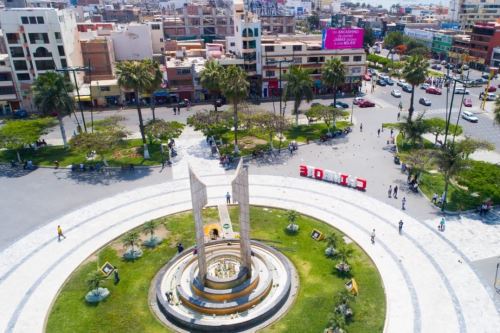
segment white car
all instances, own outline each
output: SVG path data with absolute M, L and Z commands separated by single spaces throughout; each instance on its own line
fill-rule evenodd
M 390 76 L 386 75 L 381 74 L 380 76 L 379 74 L 379 79 L 381 79 L 385 81 L 386 80 L 390 78 L 388 77 Z
M 404 79 L 400 79 L 397 83 L 398 86 L 402 87 L 406 84 L 406 80 Z
M 463 111 L 462 114 L 462 118 L 466 120 L 474 123 L 478 122 L 478 117 L 475 116 L 472 112 L 468 111 Z
M 423 90 L 425 90 L 430 87 L 432 86 L 428 83 L 424 83 L 419 87 Z
M 355 97 L 353 101 L 353 104 L 356 105 L 357 105 L 365 99 L 361 97 Z
M 486 100 L 489 101 L 495 101 L 497 97 L 495 93 L 487 93 Z M 484 96 L 484 92 L 481 92 L 479 96 L 481 100 Z
M 391 94 L 392 96 L 397 98 L 401 97 L 401 91 L 397 89 L 393 89 L 391 92 Z
M 470 91 L 466 89 L 464 88 L 466 87 L 459 87 L 455 88 L 455 94 L 463 94 L 467 95 L 470 94 Z

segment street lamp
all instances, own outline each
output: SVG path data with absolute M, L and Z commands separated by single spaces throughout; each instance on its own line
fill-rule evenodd
M 280 111 L 280 115 L 284 116 L 284 111 L 282 108 L 282 74 L 281 76 L 282 69 L 281 64 L 284 63 L 289 64 L 294 62 L 286 59 L 282 59 L 284 60 L 266 60 L 266 65 L 275 64 L 277 63 L 279 66 L 279 88 L 278 86 L 280 97 L 280 105 L 279 103 Z

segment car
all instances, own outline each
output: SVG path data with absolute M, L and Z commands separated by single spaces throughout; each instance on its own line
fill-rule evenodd
M 368 69 L 368 73 L 372 75 L 377 75 L 377 71 L 375 69 L 369 68 Z
M 440 65 L 436 64 L 435 64 L 431 66 L 432 69 L 437 70 L 441 70 L 442 68 Z
M 468 111 L 463 111 L 462 114 L 462 118 L 470 122 L 476 123 L 477 121 L 478 123 L 478 117 L 475 116 L 472 112 Z
M 385 80 L 381 79 L 379 79 L 375 82 L 378 84 L 376 85 L 385 86 L 387 85 Z
M 472 87 L 473 83 L 473 81 L 471 80 L 465 79 L 467 80 L 463 80 L 463 86 L 468 87 Z
M 420 87 L 420 89 L 425 90 L 430 87 L 431 87 L 431 84 L 427 83 L 423 83 Z
M 452 64 L 448 64 L 444 67 L 447 69 L 453 69 L 454 67 L 454 65 Z
M 374 103 L 367 100 L 363 100 L 362 102 L 357 105 L 361 108 L 374 107 L 375 105 Z
M 489 92 L 496 92 L 497 90 L 497 88 L 493 86 L 489 86 L 488 91 Z
M 412 89 L 413 90 L 411 85 L 410 84 L 406 84 L 402 86 L 402 90 L 408 93 L 412 93 Z
M 497 97 L 495 93 L 487 93 L 486 98 L 487 101 L 495 101 Z M 481 92 L 479 96 L 480 99 L 483 99 L 484 98 L 484 94 L 486 93 L 482 92 Z
M 469 66 L 467 65 L 463 65 L 462 68 L 463 71 L 465 71 L 469 70 Z
M 483 73 L 485 74 L 482 74 L 481 78 L 487 80 L 488 80 L 490 75 L 487 73 Z
M 28 118 L 28 112 L 26 110 L 22 109 L 16 109 L 15 111 L 14 109 L 13 115 L 12 115 L 14 119 L 21 119 Z
M 389 79 L 390 77 L 389 76 L 384 74 L 380 74 L 379 77 L 380 79 L 385 80 Z
M 400 79 L 397 83 L 398 86 L 402 87 L 406 84 L 407 84 L 405 79 Z
M 426 93 L 431 94 L 437 95 L 441 95 L 442 93 L 443 92 L 439 89 L 435 87 L 430 87 L 426 89 Z
M 363 75 L 363 80 L 367 81 L 371 81 L 371 75 L 367 73 Z
M 397 89 L 393 89 L 391 92 L 391 95 L 397 98 L 401 97 L 401 91 Z
M 363 103 L 364 99 L 360 97 L 355 97 L 353 101 L 354 106 L 355 105 L 359 105 L 362 101 Z
M 385 81 L 385 83 L 390 86 L 393 86 L 394 85 L 394 81 L 392 79 L 388 78 L 383 80 Z
M 472 107 L 472 102 L 471 98 L 465 98 L 463 101 L 463 105 L 467 107 Z
M 334 103 L 331 103 L 330 106 L 332 106 L 336 108 L 342 108 L 344 109 L 349 108 L 349 104 L 346 103 L 341 101 L 337 101 L 334 105 Z
M 445 66 L 446 64 L 447 66 L 447 63 L 444 59 L 442 62 L 441 60 L 441 65 Z
M 419 104 L 421 104 L 425 106 L 430 106 L 432 105 L 431 101 L 427 98 L 422 97 L 422 98 L 419 99 Z
M 472 86 L 479 86 L 487 83 L 488 81 L 489 80 L 482 78 L 478 78 L 480 79 L 477 79 L 473 81 L 472 82 Z
M 456 87 L 454 92 L 456 93 L 454 94 L 462 94 L 466 95 L 470 94 L 470 91 L 468 90 L 464 87 Z

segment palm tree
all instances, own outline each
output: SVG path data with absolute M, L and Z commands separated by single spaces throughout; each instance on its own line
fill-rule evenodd
M 158 67 L 157 63 L 148 59 L 141 61 L 125 61 L 117 63 L 116 67 L 116 71 L 119 86 L 123 88 L 133 90 L 134 92 L 139 121 L 139 126 L 144 148 L 144 159 L 150 159 L 145 133 L 141 108 L 140 99 L 141 94 L 150 90 L 158 78 L 156 68 Z
M 94 271 L 88 274 L 86 282 L 90 291 L 94 292 L 94 294 L 98 294 L 99 292 L 99 288 L 101 284 L 106 278 L 105 276 L 98 271 Z
M 326 85 L 333 87 L 334 95 L 334 106 L 337 98 L 337 90 L 339 85 L 345 81 L 345 67 L 341 60 L 337 58 L 331 58 L 326 61 L 322 67 L 322 79 Z
M 130 248 L 132 255 L 135 251 L 135 246 L 139 240 L 139 233 L 136 231 L 132 231 L 125 235 L 125 236 L 122 241 L 124 246 Z
M 408 83 L 412 85 L 412 88 L 409 112 L 408 118 L 408 122 L 412 122 L 412 117 L 414 110 L 414 99 L 415 87 L 425 82 L 428 72 L 428 64 L 427 60 L 420 55 L 416 55 L 410 57 L 407 61 L 404 67 L 402 72 L 403 76 Z
M 334 232 L 333 232 L 326 237 L 327 245 L 329 247 L 336 248 L 340 246 L 343 243 L 342 240 L 338 234 Z
M 146 89 L 146 91 L 150 96 L 151 101 L 150 104 L 153 120 L 156 120 L 155 115 L 156 100 L 154 94 L 154 92 L 160 88 L 163 81 L 163 76 L 158 63 L 154 61 L 149 61 L 144 65 L 148 67 L 153 79 L 150 84 Z
M 409 120 L 398 124 L 399 129 L 400 129 L 404 136 L 404 140 L 409 143 L 413 146 L 417 143 L 420 147 L 422 145 L 423 141 L 422 135 L 427 132 L 428 132 L 429 128 L 427 124 L 423 118 L 425 113 L 421 113 L 413 122 Z
M 154 233 L 158 226 L 157 222 L 155 221 L 149 221 L 143 225 L 143 233 L 145 234 L 149 234 L 150 236 L 150 241 L 152 241 L 154 236 Z
M 299 228 L 300 227 L 296 224 L 297 218 L 298 220 L 298 215 L 297 211 L 293 210 L 289 210 L 286 212 L 286 216 L 288 223 L 287 230 L 291 232 L 297 232 Z
M 304 97 L 308 103 L 313 99 L 313 82 L 309 71 L 299 66 L 292 65 L 289 69 L 289 72 L 285 74 L 285 79 L 287 83 L 285 90 L 285 99 L 293 99 L 294 103 L 295 122 L 297 126 L 298 124 L 299 107 Z
M 233 107 L 234 140 L 235 152 L 239 152 L 238 145 L 237 137 L 238 129 L 238 104 L 242 102 L 246 98 L 248 94 L 249 84 L 246 78 L 246 72 L 242 69 L 234 65 L 229 65 L 223 72 L 221 83 L 221 88 L 222 92 L 227 99 L 232 103 Z
M 67 147 L 67 139 L 63 122 L 63 117 L 71 112 L 74 106 L 74 102 L 67 92 L 73 91 L 73 84 L 64 76 L 55 72 L 47 72 L 39 75 L 35 80 L 32 87 L 33 96 L 33 100 L 39 111 L 46 115 L 56 115 L 58 120 L 64 146 Z
M 344 244 L 344 245 L 339 247 L 338 250 L 337 255 L 341 264 L 347 264 L 348 266 L 348 262 L 354 251 L 352 247 L 348 244 Z
M 500 125 L 500 97 L 497 97 L 495 104 L 494 113 L 494 117 L 495 123 Z
M 333 333 L 345 333 L 346 324 L 346 320 L 344 315 L 335 311 L 329 315 L 329 324 L 331 327 Z
M 214 60 L 209 60 L 205 65 L 205 67 L 201 73 L 200 80 L 202 87 L 208 90 L 213 102 L 215 111 L 217 112 L 217 105 L 216 100 L 221 91 L 221 78 L 223 74 L 223 67 L 219 63 Z

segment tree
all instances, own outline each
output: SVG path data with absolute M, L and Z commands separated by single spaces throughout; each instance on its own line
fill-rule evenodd
M 395 31 L 394 32 L 390 32 L 385 36 L 384 40 L 384 44 L 385 48 L 389 49 L 389 50 L 394 48 L 395 47 L 404 43 L 404 36 L 401 32 Z
M 271 149 L 274 149 L 273 142 L 274 136 L 278 133 L 282 134 L 286 129 L 288 129 L 289 125 L 288 121 L 285 118 L 275 114 L 264 111 L 257 113 L 252 116 L 252 120 L 258 130 L 268 135 Z M 279 150 L 281 147 L 282 135 L 280 135 L 280 145 Z
M 297 232 L 299 228 L 300 227 L 296 224 L 297 218 L 298 220 L 298 215 L 297 211 L 293 210 L 289 210 L 286 212 L 286 216 L 288 223 L 287 230 L 293 232 Z
M 342 239 L 337 233 L 333 232 L 326 237 L 327 247 L 325 251 L 325 253 L 328 257 L 332 257 L 336 254 L 337 250 L 337 248 L 343 244 L 343 240 Z
M 333 87 L 334 97 L 334 106 L 336 102 L 338 86 L 345 81 L 345 66 L 339 58 L 331 58 L 326 61 L 322 67 L 322 79 L 326 85 Z
M 157 72 L 158 64 L 151 60 L 147 59 L 140 61 L 123 61 L 116 64 L 116 71 L 119 86 L 123 88 L 133 90 L 135 98 L 139 121 L 139 127 L 144 148 L 144 158 L 149 159 L 150 157 L 147 145 L 141 108 L 141 103 L 140 98 L 142 93 L 150 91 L 158 78 L 158 70 Z
M 223 68 L 218 62 L 214 60 L 210 60 L 205 64 L 205 68 L 202 71 L 200 77 L 200 83 L 202 87 L 208 91 L 211 97 L 214 107 L 214 109 L 217 113 L 217 105 L 216 100 L 221 92 L 221 81 L 223 74 Z
M 349 260 L 351 257 L 354 251 L 352 247 L 348 244 L 344 244 L 338 248 L 337 251 L 337 257 L 339 258 L 339 262 L 342 264 L 349 264 Z
M 440 135 L 444 135 L 446 130 L 446 122 L 444 119 L 440 118 L 432 118 L 428 119 L 424 119 L 423 121 L 426 127 L 428 132 L 433 134 L 435 137 L 435 142 L 436 144 L 439 136 Z M 450 124 L 449 127 L 449 132 L 455 132 L 456 125 Z M 460 135 L 462 132 L 462 127 L 458 125 L 457 131 L 457 135 Z
M 310 16 L 307 17 L 307 20 L 309 27 L 310 30 L 314 30 L 319 29 L 320 25 L 320 18 L 317 12 L 315 11 L 313 11 Z
M 105 159 L 106 154 L 115 150 L 123 141 L 129 133 L 124 128 L 124 127 L 118 124 L 118 120 L 116 118 L 106 120 L 96 126 L 94 123 L 94 132 L 82 132 L 72 138 L 70 142 L 73 147 L 76 151 L 81 151 L 89 154 L 93 152 L 97 153 L 101 158 L 104 164 L 107 165 L 106 158 Z
M 494 115 L 494 119 L 496 124 L 500 125 L 500 97 L 497 97 L 496 101 L 495 102 Z
M 88 274 L 86 282 L 88 287 L 90 291 L 97 293 L 102 283 L 106 278 L 101 272 L 97 271 L 93 271 Z
M 150 235 L 150 239 L 153 239 L 154 233 L 158 226 L 158 223 L 155 221 L 149 221 L 145 223 L 143 227 L 143 232 L 144 234 L 148 234 Z
M 293 99 L 294 103 L 294 107 L 293 111 L 295 115 L 295 124 L 298 125 L 299 108 L 302 101 L 305 98 L 307 102 L 311 101 L 313 97 L 313 82 L 309 71 L 305 69 L 300 66 L 292 65 L 289 69 L 288 73 L 285 74 L 285 79 L 287 83 L 285 90 L 285 99 Z
M 408 118 L 408 122 L 412 122 L 412 117 L 414 110 L 414 101 L 415 87 L 426 81 L 428 73 L 428 63 L 426 59 L 419 55 L 415 56 L 411 56 L 408 60 L 403 70 L 403 76 L 409 84 L 411 84 L 412 88 Z
M 33 100 L 34 104 L 42 114 L 50 116 L 56 116 L 58 120 L 64 147 L 67 147 L 67 139 L 63 122 L 63 116 L 70 114 L 74 106 L 74 102 L 68 92 L 73 92 L 73 84 L 64 76 L 55 72 L 47 72 L 39 75 L 35 80 L 32 86 Z
M 428 131 L 427 126 L 423 119 L 424 113 L 422 113 L 413 121 L 409 121 L 408 117 L 406 122 L 398 123 L 398 126 L 402 132 L 404 136 L 405 141 L 409 143 L 413 146 L 417 144 L 417 145 L 421 146 L 423 144 L 423 140 L 422 135 Z
M 139 240 L 140 239 L 139 234 L 137 231 L 132 231 L 125 235 L 125 236 L 122 241 L 122 242 L 124 246 L 129 248 L 130 250 L 131 257 L 134 257 L 136 252 L 135 247 Z
M 15 150 L 17 155 L 18 161 L 21 162 L 20 150 L 26 146 L 35 143 L 43 135 L 48 133 L 48 128 L 54 125 L 54 122 L 52 118 L 37 118 L 39 119 L 15 120 L 7 121 L 0 129 L 0 147 L 8 149 Z
M 321 116 L 319 112 L 319 107 L 318 109 L 317 105 L 313 105 L 308 111 L 307 110 L 304 114 L 306 117 L 308 121 L 308 125 L 309 124 L 314 121 L 321 118 Z
M 333 333 L 346 333 L 346 319 L 344 315 L 335 311 L 334 311 L 330 314 L 329 319 L 329 324 L 332 329 L 333 329 Z
M 364 31 L 364 39 L 363 43 L 366 50 L 367 49 L 375 44 L 375 37 L 372 29 L 370 28 L 365 28 Z
M 225 112 L 198 112 L 194 114 L 187 118 L 187 124 L 191 126 L 196 130 L 201 130 L 205 136 L 209 137 L 213 136 L 216 138 L 220 138 L 224 134 L 230 131 L 232 120 L 233 122 L 233 114 L 229 112 L 223 111 Z
M 335 127 L 336 120 L 341 117 L 345 117 L 348 113 L 348 112 L 340 110 L 336 108 L 329 106 L 325 106 L 319 110 L 319 114 L 327 127 L 329 133 L 332 126 Z
M 246 98 L 248 94 L 249 84 L 246 78 L 246 72 L 242 69 L 234 65 L 231 65 L 225 69 L 222 76 L 221 86 L 223 95 L 228 99 L 233 106 L 233 112 L 234 140 L 235 152 L 239 152 L 238 143 L 238 105 Z
M 153 119 L 146 123 L 145 127 L 145 131 L 151 145 L 155 141 L 165 141 L 171 139 L 177 138 L 181 135 L 185 125 L 176 121 L 166 121 L 162 119 L 153 120 Z

